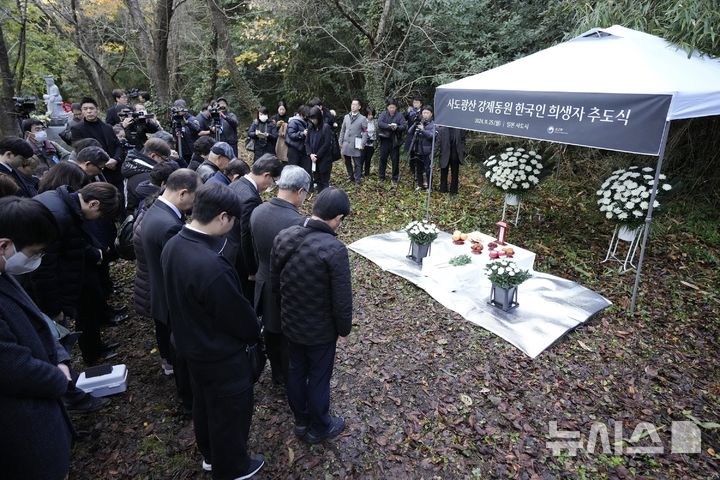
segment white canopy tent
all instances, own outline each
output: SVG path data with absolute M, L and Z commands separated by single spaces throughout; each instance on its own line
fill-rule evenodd
M 606 29 L 595 28 L 571 40 L 485 72 L 437 87 L 435 99 L 435 120 L 437 125 L 491 133 L 648 155 L 658 156 L 654 181 L 658 184 L 671 120 L 720 115 L 720 61 L 696 53 L 692 55 L 661 38 L 616 25 Z M 630 309 L 630 313 L 634 312 L 655 198 L 653 191 L 646 219 Z

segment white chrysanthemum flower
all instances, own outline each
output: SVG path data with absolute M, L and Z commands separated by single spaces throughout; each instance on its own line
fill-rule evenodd
M 618 219 L 622 220 L 627 219 L 628 215 L 627 213 L 623 212 L 619 214 L 618 215 Z
M 653 204 L 653 208 L 657 208 L 661 205 L 660 204 L 656 199 Z
M 649 206 L 649 203 L 645 201 L 641 201 L 639 207 L 640 208 L 643 210 L 647 210 Z
M 661 180 L 665 180 L 667 179 L 666 175 L 662 174 L 660 174 L 658 178 Z
M 650 197 L 650 193 L 647 191 L 643 191 L 645 192 L 642 192 L 640 196 L 643 198 L 648 198 Z
M 628 202 L 625 204 L 625 208 L 629 210 L 631 210 L 635 207 L 635 203 L 633 202 Z
M 608 211 L 606 214 L 606 218 L 608 219 L 612 219 L 613 217 L 613 213 Z
M 672 188 L 673 187 L 669 184 L 663 184 L 661 188 L 665 191 L 670 191 Z
M 652 172 L 653 170 L 652 168 L 648 167 L 644 167 L 642 170 L 642 171 L 647 172 Z
M 634 210 L 633 213 L 633 215 L 637 217 L 641 217 L 643 216 L 643 212 L 636 210 Z

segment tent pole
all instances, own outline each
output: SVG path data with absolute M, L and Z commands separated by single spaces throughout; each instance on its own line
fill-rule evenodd
M 435 142 L 437 135 L 438 137 L 437 125 L 434 125 L 435 131 L 432 140 L 430 169 L 430 173 L 428 181 L 428 188 L 426 202 L 426 210 L 425 219 L 429 220 L 430 201 L 432 189 L 433 171 L 435 151 Z M 417 164 L 415 168 L 418 168 Z
M 648 209 L 647 216 L 646 216 L 640 255 L 637 267 L 629 313 L 629 317 L 633 315 L 635 310 L 641 276 L 641 272 L 648 239 L 656 195 L 659 188 L 660 182 L 659 176 L 660 176 L 664 159 L 670 124 L 670 120 L 666 120 L 663 131 L 654 179 L 654 187 L 651 192 Z

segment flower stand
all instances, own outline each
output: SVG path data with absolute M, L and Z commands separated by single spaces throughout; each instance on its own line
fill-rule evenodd
M 518 293 L 518 287 L 504 288 L 494 285 L 491 286 L 491 295 L 488 304 L 507 312 L 519 306 L 517 301 Z
M 633 262 L 637 254 L 645 228 L 645 225 L 632 229 L 622 225 L 618 225 L 615 229 L 609 245 L 605 259 L 601 263 L 611 261 L 615 261 L 622 264 L 619 270 L 621 274 L 633 269 L 637 268 Z M 624 259 L 618 258 L 617 252 L 620 242 L 629 243 L 628 249 Z
M 409 258 L 415 262 L 419 265 L 422 265 L 423 259 L 429 255 L 430 251 L 431 244 L 418 244 L 414 242 L 411 242 L 410 249 L 407 258 Z
M 502 220 L 506 220 L 506 211 L 508 206 L 516 207 L 516 214 L 515 221 L 512 223 L 517 226 L 519 222 L 519 215 L 521 207 L 521 200 L 519 196 L 512 194 L 506 194 L 505 196 L 502 214 Z

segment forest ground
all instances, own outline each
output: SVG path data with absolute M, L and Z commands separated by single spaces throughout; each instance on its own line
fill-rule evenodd
M 617 273 L 617 265 L 601 264 L 613 227 L 596 213 L 595 184 L 583 176 L 562 175 L 550 178 L 525 202 L 520 225 L 510 230 L 510 241 L 537 253 L 535 269 L 579 282 L 610 299 L 614 305 L 574 330 L 533 360 L 505 341 L 441 306 L 422 290 L 351 251 L 354 295 L 353 332 L 340 340 L 332 383 L 332 409 L 346 418 L 348 428 L 340 437 L 323 445 L 307 446 L 292 435 L 293 422 L 283 392 L 272 385 L 267 370 L 255 389 L 256 405 L 250 440 L 251 450 L 263 453 L 267 463 L 258 478 L 449 479 L 461 478 L 576 479 L 595 478 L 720 479 L 720 294 L 720 218 L 716 210 L 688 197 L 673 197 L 655 223 L 650 241 L 636 316 L 626 315 L 634 275 Z M 129 365 L 129 391 L 113 398 L 110 407 L 98 413 L 73 417 L 81 437 L 73 451 L 70 479 L 210 479 L 200 468 L 201 457 L 194 444 L 191 422 L 179 413 L 172 379 L 162 375 L 151 322 L 133 315 L 121 326 L 104 331 L 106 338 L 122 342 L 116 362 Z M 425 192 L 417 192 L 404 164 L 401 184 L 395 188 L 372 177 L 359 188 L 340 180 L 335 184 L 348 190 L 354 210 L 339 229 L 339 238 L 348 244 L 367 235 L 398 229 L 424 213 Z M 502 209 L 502 195 L 484 185 L 476 163 L 462 168 L 460 194 L 453 197 L 433 191 L 431 213 L 441 229 L 492 232 Z M 581 449 L 574 457 L 566 451 L 555 457 L 549 446 L 551 421 L 557 421 L 558 430 L 579 430 L 586 445 L 593 421 L 607 425 L 611 446 L 605 453 L 599 441 L 593 454 Z M 636 424 L 647 421 L 656 427 L 665 453 L 630 455 L 620 452 L 613 436 L 615 421 L 622 424 L 625 448 Z M 670 454 L 671 421 L 686 420 L 703 423 L 700 454 Z M 133 263 L 121 261 L 112 269 L 120 301 L 132 307 Z M 336 162 L 333 179 L 344 179 L 344 166 Z M 634 445 L 651 445 L 647 436 Z

